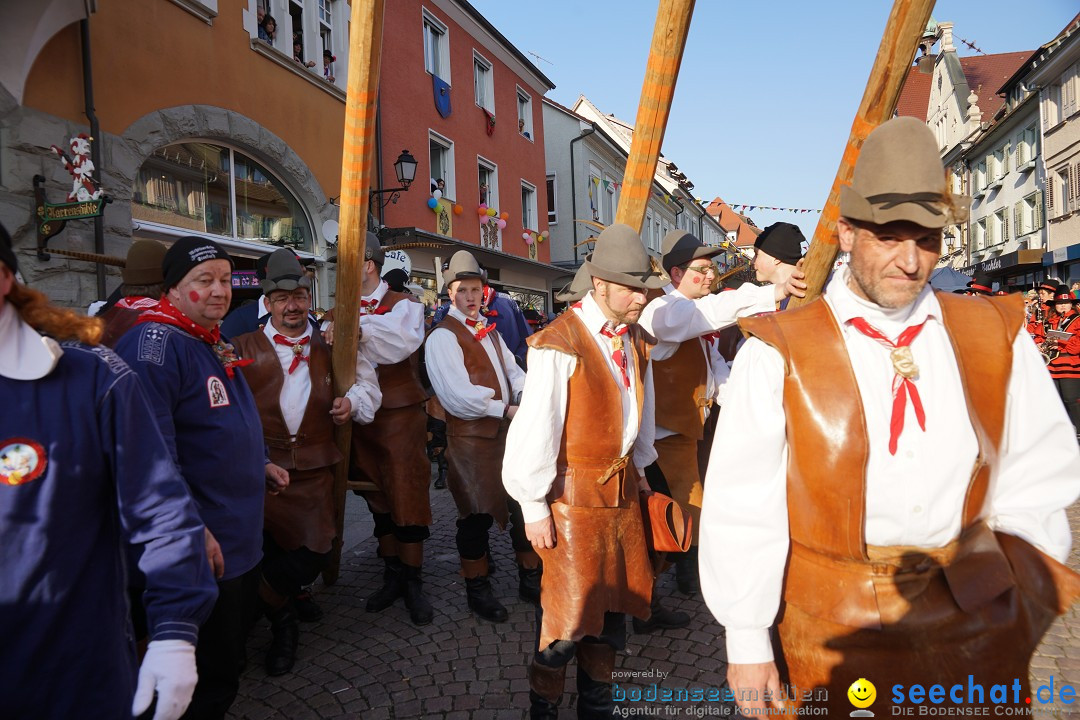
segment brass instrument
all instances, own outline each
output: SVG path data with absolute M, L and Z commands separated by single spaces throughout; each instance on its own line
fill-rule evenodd
M 1044 342 L 1040 344 L 1039 349 L 1047 366 L 1054 361 L 1059 356 L 1060 350 L 1057 339 L 1047 338 Z

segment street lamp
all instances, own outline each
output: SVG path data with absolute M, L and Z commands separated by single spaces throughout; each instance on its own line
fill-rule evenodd
M 387 199 L 379 203 L 379 208 L 384 208 L 386 204 L 392 202 L 396 204 L 400 192 L 407 191 L 414 180 L 418 162 L 407 150 L 403 150 L 394 163 L 395 174 L 400 187 L 372 190 L 369 194 L 369 206 L 375 205 L 377 195 L 390 194 Z

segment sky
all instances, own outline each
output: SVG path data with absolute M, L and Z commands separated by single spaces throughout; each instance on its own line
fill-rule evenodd
M 727 203 L 793 208 L 823 208 L 892 6 L 887 0 L 769 0 L 754 2 L 697 0 L 662 150 L 695 185 L 694 193 L 706 201 L 720 195 Z M 469 0 L 482 13 L 557 86 L 547 97 L 570 107 L 582 93 L 602 111 L 634 123 L 657 9 L 656 0 L 533 0 Z M 966 38 L 987 54 L 1033 50 L 1052 39 L 1078 11 L 1074 0 L 940 0 L 932 13 L 937 22 L 952 21 L 961 57 L 976 54 L 958 41 Z M 779 221 L 798 223 L 809 240 L 819 215 L 755 210 L 749 214 L 760 228 Z

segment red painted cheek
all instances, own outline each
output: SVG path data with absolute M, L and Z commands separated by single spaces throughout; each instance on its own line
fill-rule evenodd
M 195 302 L 200 301 L 200 296 L 198 292 L 194 291 L 189 291 L 189 297 L 190 301 Z
M 703 280 L 699 277 L 696 276 L 692 278 L 692 282 L 695 284 L 700 284 Z

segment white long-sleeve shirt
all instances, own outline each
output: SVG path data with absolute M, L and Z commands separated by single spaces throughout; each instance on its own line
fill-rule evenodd
M 576 357 L 553 349 L 530 348 L 528 355 L 528 373 L 525 380 L 522 401 L 508 431 L 503 467 L 503 481 L 508 494 L 520 503 L 525 522 L 535 522 L 551 515 L 546 499 L 556 475 L 556 466 L 567 410 L 569 380 L 576 367 Z M 611 339 L 599 334 L 606 321 L 591 292 L 582 300 L 581 306 L 571 309 L 583 322 L 606 360 L 613 382 L 621 389 L 623 425 L 621 454 L 633 454 L 633 461 L 640 473 L 657 458 L 654 448 L 654 399 L 651 363 L 647 365 L 643 382 L 643 407 L 640 424 L 637 417 L 636 378 L 632 362 L 628 362 L 629 389 L 625 388 L 620 372 L 611 358 L 613 347 Z
M 701 339 L 702 336 L 730 326 L 740 318 L 775 309 L 774 286 L 769 285 L 761 287 L 746 283 L 736 290 L 713 294 L 697 299 L 690 299 L 670 284 L 663 288 L 664 294 L 649 302 L 638 323 L 658 341 L 651 354 L 653 360 L 661 361 L 672 357 L 682 343 L 697 338 L 707 362 L 708 374 L 706 397 L 717 401 L 729 375 L 729 367 L 719 352 L 717 344 Z M 656 427 L 656 440 L 676 433 L 662 426 L 662 417 Z
M 398 303 L 388 312 L 380 315 L 361 307 L 359 319 L 360 334 L 357 351 L 364 354 L 374 367 L 402 362 L 418 349 L 423 342 L 426 330 L 424 320 L 424 308 L 420 302 L 403 301 Z M 379 305 L 389 289 L 386 281 L 381 281 L 372 293 L 361 298 L 362 302 Z M 327 330 L 329 322 L 324 322 L 321 329 Z
M 494 389 L 471 383 L 465 364 L 463 352 L 455 334 L 440 325 L 430 332 L 425 345 L 426 368 L 435 392 L 445 410 L 456 417 L 468 420 L 486 417 L 503 417 L 513 395 L 521 391 L 525 382 L 525 374 L 517 364 L 515 358 L 496 331 L 492 331 L 479 341 L 493 366 L 500 385 L 501 400 L 494 400 Z M 475 338 L 476 331 L 473 325 L 467 324 L 468 318 L 455 307 L 451 308 L 443 322 L 461 322 Z M 488 321 L 478 318 L 486 326 Z
M 941 320 L 940 305 L 928 287 L 909 307 L 890 312 L 856 296 L 847 285 L 848 270 L 842 269 L 828 285 L 824 298 L 840 325 L 862 400 L 870 446 L 866 475 L 865 540 L 868 545 L 942 547 L 959 535 L 965 493 L 978 450 L 967 409 L 953 348 Z M 786 489 L 787 448 L 783 402 L 784 363 L 777 350 L 752 337 L 736 356 L 728 386 L 728 399 L 721 411 L 706 479 L 701 522 L 700 572 L 704 599 L 725 630 L 728 656 L 731 663 L 767 662 L 773 658 L 768 632 L 778 611 L 789 543 Z M 1065 560 L 1072 541 L 1065 510 L 1080 494 L 1080 454 L 1072 427 L 1039 355 L 1025 332 L 1015 339 L 1000 460 L 991 479 L 989 527 L 1022 537 L 1059 560 Z M 848 321 L 860 316 L 894 340 L 904 328 L 928 320 L 910 347 L 920 372 L 915 382 L 925 409 L 926 431 L 920 430 L 910 400 L 895 456 L 888 452 L 894 371 L 887 348 L 857 331 Z
M 308 404 L 311 389 L 310 360 L 302 362 L 292 374 L 288 373 L 295 355 L 291 346 L 275 343 L 274 335 L 283 334 L 275 328 L 271 318 L 262 329 L 277 355 L 284 376 L 279 401 L 280 408 L 290 434 L 295 435 L 301 426 Z M 351 404 L 353 421 L 364 424 L 370 423 L 381 404 L 382 397 L 374 367 L 362 354 L 358 353 L 357 357 L 355 382 L 345 394 Z M 303 335 L 288 340 L 294 343 L 311 337 L 313 329 L 310 323 L 306 323 Z M 310 358 L 311 348 L 309 339 L 302 347 L 301 357 Z

